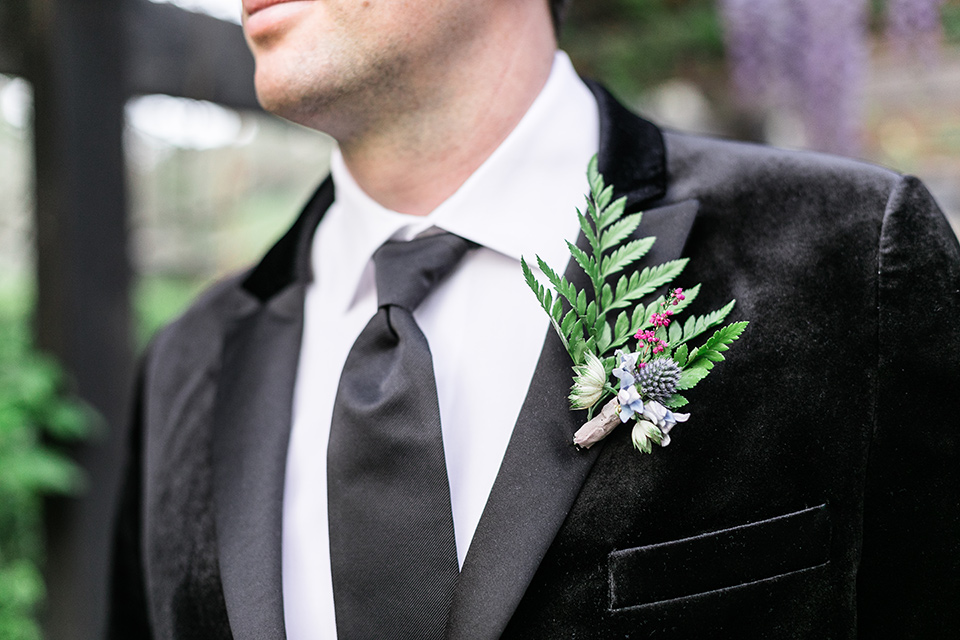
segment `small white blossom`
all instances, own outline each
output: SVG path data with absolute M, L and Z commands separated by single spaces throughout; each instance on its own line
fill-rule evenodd
M 607 376 L 603 363 L 593 352 L 586 352 L 584 364 L 574 366 L 575 375 L 574 382 L 569 398 L 574 409 L 588 409 L 598 402 L 602 395 Z
M 631 433 L 631 439 L 635 448 L 645 453 L 652 453 L 652 442 L 660 444 L 663 436 L 659 428 L 652 423 L 646 420 L 638 420 L 634 426 Z

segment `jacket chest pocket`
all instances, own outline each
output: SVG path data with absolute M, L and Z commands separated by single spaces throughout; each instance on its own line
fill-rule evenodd
M 723 590 L 768 580 L 829 563 L 831 526 L 827 504 L 823 505 L 761 521 L 678 540 L 611 552 L 608 557 L 609 609 L 614 611 Z

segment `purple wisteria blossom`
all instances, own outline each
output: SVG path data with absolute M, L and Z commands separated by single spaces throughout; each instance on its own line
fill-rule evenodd
M 805 129 L 808 143 L 812 148 L 851 155 L 858 154 L 861 145 L 860 132 L 862 118 L 863 90 L 869 61 L 867 32 L 868 4 L 866 0 L 795 0 L 791 4 L 794 45 L 797 83 L 793 87 Z
M 863 89 L 869 60 L 869 44 L 867 26 L 869 7 L 867 0 L 719 0 L 724 23 L 734 85 L 744 105 L 768 108 L 784 108 L 797 114 L 803 122 L 808 145 L 816 149 L 853 155 L 859 152 Z M 889 33 L 902 46 L 912 45 L 928 60 L 938 45 L 941 33 L 940 12 L 944 0 L 887 0 Z
M 855 155 L 859 148 L 860 104 L 867 60 L 866 20 L 867 0 L 721 0 L 734 82 L 739 95 L 744 104 L 775 108 L 786 108 L 798 114 L 803 121 L 809 146 L 828 151 Z
M 893 44 L 903 53 L 910 52 L 925 62 L 935 61 L 938 55 L 943 33 L 941 19 L 941 10 L 946 0 L 888 0 L 887 29 Z

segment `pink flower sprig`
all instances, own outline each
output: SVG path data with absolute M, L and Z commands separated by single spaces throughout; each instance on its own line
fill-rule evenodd
M 655 335 L 655 331 L 649 330 L 644 331 L 638 331 L 634 336 L 639 342 L 639 346 L 642 352 L 646 352 L 648 348 L 654 354 L 662 353 L 667 345 L 667 343 Z
M 673 311 L 667 307 L 678 305 L 680 301 L 685 300 L 682 288 L 677 288 L 669 292 L 671 293 L 660 303 L 661 312 L 652 314 L 649 321 L 654 327 L 668 327 L 672 321 Z
M 671 322 L 671 317 L 674 313 L 670 310 L 666 310 L 661 313 L 655 313 L 650 316 L 650 323 L 656 327 L 668 327 Z

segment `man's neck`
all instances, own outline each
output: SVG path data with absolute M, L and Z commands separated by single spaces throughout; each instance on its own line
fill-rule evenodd
M 480 49 L 457 61 L 432 95 L 420 108 L 402 113 L 368 128 L 360 135 L 340 140 L 340 147 L 346 164 L 357 183 L 368 195 L 388 209 L 412 215 L 426 215 L 454 193 L 483 163 L 517 125 L 543 87 L 550 73 L 555 47 L 552 31 L 544 30 L 542 21 L 531 19 L 516 23 L 513 31 L 496 40 L 486 39 L 479 45 Z

